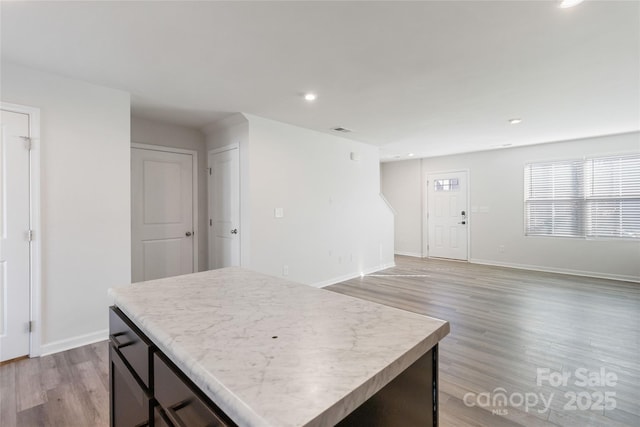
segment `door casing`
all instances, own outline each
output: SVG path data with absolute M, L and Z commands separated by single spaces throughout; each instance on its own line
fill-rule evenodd
M 198 197 L 198 162 L 197 151 L 157 145 L 138 143 L 132 142 L 131 149 L 135 148 L 149 150 L 181 154 L 187 154 L 192 156 L 192 222 L 193 234 L 192 238 L 193 250 L 193 272 L 199 272 L 199 261 L 198 257 L 199 239 L 198 208 L 199 204 Z
M 208 269 L 215 269 L 215 235 L 211 221 L 213 217 L 213 211 L 212 204 L 213 200 L 212 175 L 211 175 L 213 166 L 211 162 L 212 157 L 216 155 L 227 151 L 234 150 L 238 150 L 238 162 L 240 161 L 240 151 L 239 144 L 232 144 L 215 149 L 209 150 L 208 155 L 208 166 L 210 173 L 208 177 L 208 215 L 209 219 L 208 236 L 208 248 L 209 252 Z M 237 225 L 240 233 L 242 233 L 242 225 L 240 221 L 241 217 L 240 188 L 240 176 L 238 176 L 238 201 L 237 212 L 238 216 Z M 241 265 L 241 240 L 240 236 L 236 236 L 237 240 L 236 242 L 237 246 L 236 262 L 231 264 Z M 240 171 L 240 166 L 238 163 L 238 172 Z
M 40 166 L 41 154 L 40 109 L 33 107 L 3 102 L 0 102 L 0 109 L 29 115 L 29 130 L 31 142 L 30 159 L 30 192 L 29 196 L 30 210 L 30 229 L 33 233 L 32 239 L 30 243 L 30 257 L 29 264 L 30 276 L 29 280 L 30 294 L 30 308 L 29 319 L 31 323 L 29 357 L 36 357 L 41 355 L 41 340 L 42 334 L 41 309 L 41 256 L 42 238 L 40 196 L 41 167 Z
M 455 169 L 457 170 L 429 171 L 423 171 L 422 175 L 423 191 L 422 190 L 423 198 L 422 221 L 422 249 L 423 257 L 430 257 L 429 250 L 429 237 L 428 200 L 429 190 L 428 177 L 433 175 L 444 174 L 459 173 L 461 172 L 466 174 L 467 186 L 466 198 L 467 212 L 467 228 L 466 237 L 467 241 L 466 262 L 470 259 L 471 237 L 471 209 L 470 204 L 471 182 L 469 169 Z

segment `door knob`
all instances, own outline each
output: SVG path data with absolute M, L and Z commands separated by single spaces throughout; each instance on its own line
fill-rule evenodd
M 238 234 L 238 229 L 236 228 L 237 229 L 233 229 L 229 232 L 232 234 Z
M 188 237 L 192 236 L 192 232 L 188 231 L 184 234 Z
M 466 223 L 466 221 L 463 221 L 459 222 L 459 224 L 465 225 Z

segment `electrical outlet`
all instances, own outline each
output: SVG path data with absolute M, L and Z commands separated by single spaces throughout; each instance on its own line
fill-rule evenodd
M 498 253 L 504 253 L 505 251 L 505 246 L 503 245 L 499 245 L 498 248 Z

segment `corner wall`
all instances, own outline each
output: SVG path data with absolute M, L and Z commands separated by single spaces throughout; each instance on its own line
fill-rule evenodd
M 47 354 L 107 338 L 109 300 L 107 288 L 130 283 L 130 101 L 128 93 L 73 80 L 15 65 L 2 63 L 2 101 L 40 108 L 41 120 L 41 230 L 35 230 L 41 241 L 42 277 L 41 324 L 34 327 L 41 328 L 41 353 Z
M 288 267 L 288 279 L 317 286 L 322 286 L 393 265 L 393 214 L 380 196 L 379 153 L 377 147 L 253 116 L 247 116 L 249 123 L 249 190 L 251 217 L 250 268 L 273 276 L 284 276 L 284 268 Z M 284 217 L 275 219 L 274 208 L 283 208 Z M 357 161 L 349 159 L 352 151 L 360 157 Z
M 138 117 L 131 117 L 131 143 L 137 143 L 155 145 L 196 151 L 198 158 L 198 227 L 199 231 L 198 244 L 198 255 L 199 271 L 204 271 L 208 269 L 208 244 L 207 179 L 207 155 L 205 135 L 199 130 Z
M 381 184 L 382 192 L 395 211 L 394 238 L 395 254 L 417 257 L 422 257 L 422 211 L 423 201 L 421 183 L 421 159 L 414 159 L 405 161 L 381 163 Z

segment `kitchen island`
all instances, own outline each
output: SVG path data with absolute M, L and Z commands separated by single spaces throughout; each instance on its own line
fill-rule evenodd
M 139 283 L 109 290 L 115 304 L 110 311 L 110 347 L 111 425 L 199 425 L 280 426 L 383 425 L 437 425 L 437 344 L 449 331 L 449 324 L 444 321 L 234 267 Z

